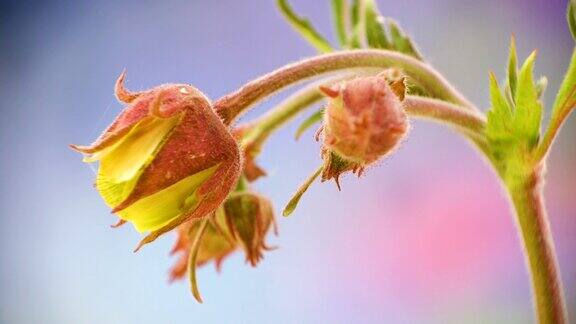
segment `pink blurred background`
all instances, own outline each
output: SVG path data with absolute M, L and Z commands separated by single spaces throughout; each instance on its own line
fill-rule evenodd
M 131 252 L 140 236 L 129 226 L 113 231 L 107 226 L 115 221 L 91 185 L 95 175 L 66 144 L 91 142 L 122 107 L 113 98 L 112 85 L 120 70 L 128 68 L 128 88 L 142 89 L 166 82 L 190 82 L 215 99 L 260 74 L 314 53 L 286 24 L 271 1 L 83 1 L 3 2 L 0 12 L 0 90 L 2 117 L 0 121 L 0 208 L 0 323 L 171 323 L 191 321 L 213 323 L 528 323 L 533 321 L 529 283 L 517 234 L 505 196 L 490 169 L 466 142 L 443 127 L 414 120 L 411 135 L 396 154 L 368 171 L 363 179 L 345 178 L 341 193 L 332 182 L 313 186 L 291 218 L 279 218 L 280 236 L 270 240 L 281 248 L 268 254 L 257 269 L 248 267 L 239 253 L 225 262 L 220 275 L 210 266 L 198 271 L 205 304 L 199 305 L 190 296 L 186 282 L 166 285 L 167 270 L 172 261 L 167 255 L 174 238 L 171 234 L 137 254 Z M 574 45 L 564 21 L 565 0 L 496 1 L 441 0 L 437 1 L 378 1 L 383 14 L 398 19 L 420 46 L 426 58 L 481 107 L 488 107 L 488 69 L 503 77 L 510 34 L 515 34 L 522 59 L 538 47 L 537 73 L 550 78 L 545 100 L 549 109 Z M 576 122 L 570 117 L 550 157 L 546 197 L 572 320 L 576 320 Z M 270 174 L 256 186 L 274 200 L 278 213 L 302 180 L 320 163 L 319 146 L 308 133 L 299 143 L 293 140 L 296 122 L 271 139 L 260 161 Z M 293 6 L 332 39 L 328 1 L 292 0 Z M 247 119 L 269 109 L 282 95 L 258 107 Z

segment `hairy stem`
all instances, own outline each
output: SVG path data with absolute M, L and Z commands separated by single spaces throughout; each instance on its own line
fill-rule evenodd
M 249 82 L 238 90 L 217 100 L 214 104 L 215 109 L 227 124 L 232 123 L 235 118 L 255 104 L 285 87 L 322 74 L 350 69 L 367 68 L 385 68 L 394 67 L 399 68 L 426 91 L 436 98 L 448 101 L 472 110 L 477 109 L 462 95 L 439 73 L 429 65 L 406 55 L 397 52 L 385 50 L 356 50 L 354 51 L 344 51 L 312 57 L 283 67 Z
M 243 146 L 251 146 L 253 149 L 260 148 L 273 132 L 286 124 L 295 117 L 298 113 L 302 112 L 307 108 L 322 100 L 323 96 L 318 89 L 318 84 L 313 84 L 295 93 L 285 100 L 264 115 L 253 121 L 247 126 L 249 130 L 243 138 L 242 143 Z
M 461 107 L 439 100 L 424 97 L 414 96 L 407 96 L 403 102 L 406 113 L 414 117 L 427 119 L 450 126 L 462 133 L 480 147 L 483 152 L 486 147 L 486 143 L 483 132 L 486 124 L 485 117 L 481 114 L 461 109 Z M 250 123 L 249 130 L 243 138 L 242 142 L 243 146 L 248 147 L 254 152 L 259 152 L 264 143 L 272 133 L 308 107 L 320 101 L 325 97 L 318 89 L 318 84 L 331 84 L 339 80 L 331 80 L 310 85 L 292 95 L 266 114 Z
M 484 138 L 484 132 L 486 125 L 486 120 L 483 114 L 460 109 L 461 107 L 444 101 L 425 97 L 415 96 L 406 96 L 403 104 L 406 111 L 411 116 L 424 118 L 443 123 L 462 131 L 468 136 L 474 136 L 474 138 Z
M 566 307 L 563 297 L 563 290 L 552 237 L 542 195 L 542 167 L 528 176 L 508 181 L 506 184 L 516 212 L 516 219 L 520 231 L 532 285 L 535 308 L 539 324 L 560 324 L 567 323 L 567 316 Z

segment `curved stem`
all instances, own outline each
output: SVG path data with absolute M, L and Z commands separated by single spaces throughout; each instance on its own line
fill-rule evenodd
M 505 183 L 515 208 L 517 222 L 521 235 L 531 279 L 536 313 L 540 324 L 560 324 L 567 323 L 567 313 L 563 295 L 563 290 L 553 242 L 542 194 L 542 166 L 530 175 Z
M 286 66 L 256 79 L 248 83 L 235 92 L 221 98 L 214 103 L 214 108 L 228 125 L 237 117 L 251 106 L 271 95 L 283 88 L 313 77 L 326 73 L 358 68 L 387 68 L 392 67 L 399 68 L 425 90 L 436 98 L 451 102 L 472 110 L 477 109 L 470 102 L 453 87 L 449 83 L 444 77 L 429 65 L 404 54 L 386 50 L 357 50 L 353 51 L 344 51 L 312 57 Z
M 486 119 L 482 114 L 474 112 L 463 110 L 459 106 L 440 100 L 424 97 L 410 95 L 405 98 L 403 102 L 404 107 L 407 113 L 412 116 L 424 118 L 447 124 L 451 126 L 467 132 L 469 134 L 474 134 L 482 137 L 486 124 Z
M 461 132 L 470 139 L 484 151 L 486 143 L 483 133 L 485 128 L 486 122 L 484 116 L 478 113 L 463 110 L 458 106 L 439 100 L 424 97 L 414 96 L 406 96 L 403 102 L 406 113 L 413 117 L 423 118 L 448 125 Z M 251 122 L 248 126 L 249 130 L 243 138 L 242 143 L 243 147 L 249 147 L 254 152 L 259 152 L 263 144 L 273 132 L 288 122 L 298 114 L 310 106 L 325 98 L 323 94 L 318 90 L 318 82 L 304 88 L 285 100 L 261 117 Z M 330 84 L 338 81 L 339 79 L 321 82 L 320 84 Z
M 459 106 L 440 100 L 425 97 L 413 96 L 407 96 L 403 102 L 405 110 L 410 116 L 422 118 L 438 122 L 450 126 L 470 140 L 483 152 L 488 159 L 490 159 L 488 144 L 486 140 L 484 132 L 486 125 L 486 119 L 483 114 L 472 111 L 462 110 Z
M 535 161 L 542 161 L 548 153 L 562 125 L 576 106 L 576 87 L 574 84 L 574 78 L 576 78 L 576 49 L 574 49 L 572 55 L 569 68 L 564 81 L 563 82 L 556 100 L 548 127 L 535 153 Z
M 299 113 L 303 111 L 307 108 L 321 101 L 324 97 L 318 89 L 318 84 L 313 84 L 304 88 L 292 95 L 269 111 L 266 114 L 251 122 L 247 125 L 248 131 L 242 138 L 242 145 L 245 147 L 250 147 L 259 151 L 264 142 L 268 139 L 271 134 L 294 118 Z

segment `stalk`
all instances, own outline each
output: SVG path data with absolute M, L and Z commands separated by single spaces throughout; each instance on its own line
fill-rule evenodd
M 464 110 L 459 106 L 439 100 L 416 96 L 407 96 L 403 102 L 406 113 L 413 117 L 426 119 L 450 126 L 461 133 L 477 145 L 482 151 L 486 153 L 486 142 L 483 136 L 483 132 L 486 124 L 485 118 L 482 114 Z M 325 96 L 318 90 L 319 82 L 304 88 L 288 98 L 259 118 L 249 124 L 247 133 L 243 136 L 242 145 L 250 148 L 252 152 L 260 152 L 264 143 L 274 131 L 278 129 L 294 118 L 297 114 L 303 111 L 308 107 L 322 100 Z M 338 79 L 319 83 L 322 84 L 331 84 L 338 81 Z
M 533 299 L 536 315 L 540 324 L 559 324 L 568 323 L 562 285 L 551 232 L 542 194 L 543 175 L 542 166 L 531 174 L 509 181 L 505 183 L 516 213 L 516 221 L 520 232 L 532 286 Z
M 214 104 L 214 108 L 226 124 L 231 124 L 239 115 L 258 102 L 286 87 L 316 76 L 327 73 L 353 69 L 379 68 L 383 69 L 393 67 L 399 68 L 423 89 L 436 98 L 450 102 L 471 110 L 477 110 L 474 105 L 455 89 L 444 77 L 428 64 L 422 62 L 411 57 L 397 52 L 386 50 L 368 50 L 341 51 L 309 58 L 283 67 L 249 82 L 238 90 L 217 100 Z

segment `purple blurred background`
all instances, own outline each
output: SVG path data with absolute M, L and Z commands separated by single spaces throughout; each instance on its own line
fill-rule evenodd
M 95 176 L 89 166 L 80 162 L 81 157 L 67 148 L 67 143 L 90 143 L 122 107 L 113 97 L 112 86 L 121 69 L 128 68 L 128 88 L 143 89 L 165 82 L 191 82 L 214 99 L 239 87 L 242 83 L 282 65 L 315 53 L 282 19 L 272 0 L 244 1 L 82 1 L 3 2 L 0 11 L 0 162 L 0 323 L 168 323 L 187 322 L 222 323 L 528 323 L 533 321 L 529 285 L 522 253 L 507 202 L 494 175 L 476 152 L 463 140 L 443 127 L 414 120 L 411 136 L 396 154 L 368 171 L 364 179 L 344 178 L 342 193 L 331 183 L 312 186 L 292 218 L 279 218 L 280 236 L 270 240 L 281 248 L 268 254 L 257 269 L 246 266 L 240 253 L 227 260 L 220 275 L 209 265 L 197 273 L 205 302 L 202 306 L 193 301 L 185 282 L 166 285 L 167 270 L 174 260 L 167 256 L 175 236 L 169 235 L 135 255 L 131 252 L 140 236 L 129 226 L 112 231 L 108 226 L 116 221 L 91 185 Z M 522 58 L 535 48 L 540 49 L 535 72 L 549 76 L 546 104 L 550 108 L 573 47 L 564 19 L 566 0 L 503 0 L 379 1 L 382 13 L 397 18 L 418 43 L 426 57 L 478 105 L 488 107 L 488 69 L 503 77 L 510 34 L 515 34 Z M 572 320 L 576 320 L 576 120 L 572 115 L 551 153 L 546 196 Z M 270 140 L 260 161 L 270 174 L 256 186 L 273 199 L 278 212 L 304 178 L 320 163 L 319 147 L 310 134 L 294 143 L 295 123 Z M 332 39 L 328 1 L 292 0 L 295 10 L 310 17 Z M 279 100 L 274 98 L 247 116 L 255 116 Z

